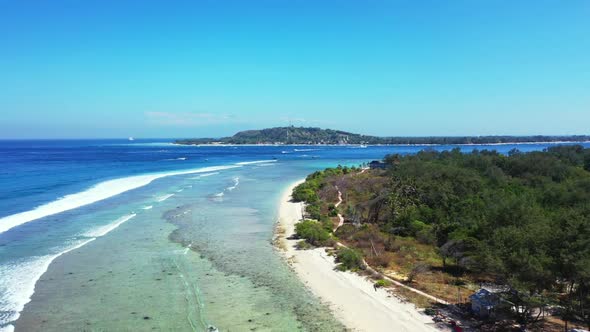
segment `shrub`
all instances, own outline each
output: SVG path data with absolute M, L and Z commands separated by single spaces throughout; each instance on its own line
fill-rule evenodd
M 309 203 L 316 202 L 320 199 L 312 187 L 311 189 L 308 183 L 307 182 L 299 185 L 293 190 L 292 197 L 295 202 L 304 202 Z
M 301 222 L 296 225 L 296 235 L 300 238 L 305 239 L 309 243 L 316 246 L 320 246 L 325 245 L 330 243 L 331 235 L 324 227 L 321 223 L 313 220 L 306 220 Z
M 322 216 L 321 213 L 321 208 L 319 204 L 318 204 L 312 203 L 314 204 L 308 204 L 306 207 L 306 211 L 309 216 L 311 219 L 320 220 Z
M 434 316 L 438 313 L 436 309 L 432 308 L 426 308 L 424 312 L 426 315 L 430 316 Z
M 388 287 L 392 283 L 388 281 L 389 280 L 381 279 L 383 280 L 378 280 L 375 284 L 376 287 L 380 288 L 384 287 Z
M 423 229 L 417 233 L 416 234 L 416 238 L 420 243 L 434 245 L 436 244 L 436 237 L 434 233 L 433 234 L 432 229 L 433 228 L 430 227 Z
M 361 253 L 356 250 L 348 248 L 340 248 L 337 252 L 336 262 L 340 265 L 337 267 L 341 270 L 353 270 L 365 269 Z
M 297 242 L 296 247 L 299 250 L 306 250 L 311 249 L 314 247 L 306 241 L 304 240 L 300 240 L 302 241 Z
M 418 220 L 414 220 L 409 223 L 409 232 L 411 236 L 415 236 L 420 232 L 426 229 L 428 229 L 431 227 L 430 226 L 423 222 Z

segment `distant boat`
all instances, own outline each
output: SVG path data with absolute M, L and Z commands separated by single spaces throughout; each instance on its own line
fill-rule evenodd
M 133 141 L 136 140 L 132 137 L 129 137 L 128 139 L 129 141 Z
M 365 144 L 362 144 L 358 147 L 362 148 L 366 148 L 369 147 Z
M 207 332 L 219 332 L 219 329 L 212 325 L 209 325 L 207 329 Z

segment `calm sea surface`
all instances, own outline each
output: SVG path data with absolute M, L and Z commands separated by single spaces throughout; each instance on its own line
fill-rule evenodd
M 335 165 L 355 165 L 382 157 L 389 153 L 416 153 L 424 146 L 336 147 L 282 146 L 240 147 L 212 147 L 176 146 L 165 140 L 82 140 L 78 141 L 0 141 L 0 331 L 79 331 L 83 330 L 128 331 L 160 330 L 201 331 L 214 324 L 222 331 L 269 330 L 292 331 L 341 331 L 342 327 L 322 304 L 305 289 L 274 250 L 271 243 L 277 216 L 277 202 L 286 186 L 316 170 Z M 459 146 L 464 152 L 476 149 L 495 149 L 504 153 L 514 148 L 524 151 L 543 150 L 548 144 L 523 144 L 525 145 Z M 448 150 L 456 146 L 435 146 L 436 150 Z

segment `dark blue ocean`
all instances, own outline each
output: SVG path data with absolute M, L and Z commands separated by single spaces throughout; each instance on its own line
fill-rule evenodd
M 269 244 L 273 229 L 276 200 L 287 185 L 318 169 L 339 165 L 357 165 L 395 153 L 415 153 L 423 149 L 449 150 L 457 146 L 181 146 L 172 144 L 172 140 L 8 140 L 0 141 L 0 331 L 40 329 L 48 331 L 79 330 L 87 328 L 100 330 L 151 329 L 200 330 L 211 321 L 228 329 L 256 328 L 261 326 L 244 326 L 248 320 L 223 313 L 228 305 L 247 315 L 265 314 L 256 323 L 283 327 L 287 330 L 309 330 L 300 319 L 302 315 L 322 315 L 322 306 L 299 289 L 303 286 L 291 277 Z M 462 151 L 477 149 L 497 150 L 504 153 L 516 148 L 524 152 L 545 149 L 548 144 L 519 144 L 521 145 L 459 146 Z M 245 297 L 208 302 L 203 300 L 222 297 L 218 283 L 234 285 L 234 293 Z M 128 311 L 138 312 L 142 310 L 158 312 L 160 317 L 138 322 Z M 338 330 L 339 326 L 326 315 L 325 330 Z M 271 269 L 264 275 L 251 275 L 252 266 Z M 320 309 L 302 312 L 299 303 L 306 303 Z M 282 300 L 271 296 L 278 288 L 286 296 Z M 146 294 L 158 298 L 158 302 L 139 298 Z M 153 276 L 166 270 L 165 277 Z M 168 310 L 180 306 L 186 311 Z M 126 310 L 141 303 L 137 309 Z

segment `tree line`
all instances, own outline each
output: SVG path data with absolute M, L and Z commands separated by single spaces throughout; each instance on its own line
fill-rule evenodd
M 347 221 L 377 227 L 381 234 L 392 237 L 412 237 L 421 242 L 436 247 L 444 265 L 450 265 L 509 287 L 503 297 L 517 308 L 518 321 L 525 324 L 535 321 L 537 309 L 551 304 L 560 307 L 562 319 L 585 321 L 590 327 L 590 150 L 578 145 L 570 146 L 555 146 L 544 151 L 525 153 L 514 150 L 507 155 L 485 150 L 462 153 L 457 149 L 441 152 L 425 150 L 413 155 L 390 155 L 385 158 L 388 170 L 371 172 L 373 179 L 347 187 L 343 168 L 331 169 L 310 175 L 305 183 L 295 190 L 295 199 L 307 202 L 313 217 L 325 223 L 329 210 L 320 198 L 328 182 L 340 181 L 347 194 L 356 197 L 342 211 Z
M 541 135 L 531 136 L 475 136 L 439 137 L 435 136 L 427 137 L 381 137 L 357 134 L 339 130 L 326 129 L 307 127 L 292 127 L 280 127 L 257 130 L 250 130 L 239 132 L 230 137 L 216 138 L 202 138 L 177 140 L 176 144 L 207 144 L 211 143 L 230 144 L 295 144 L 306 145 L 329 144 L 360 144 L 383 145 L 422 145 L 426 144 L 439 145 L 468 144 L 491 144 L 514 143 L 549 142 L 575 142 L 590 141 L 590 136 L 586 135 L 554 136 L 545 136 Z

